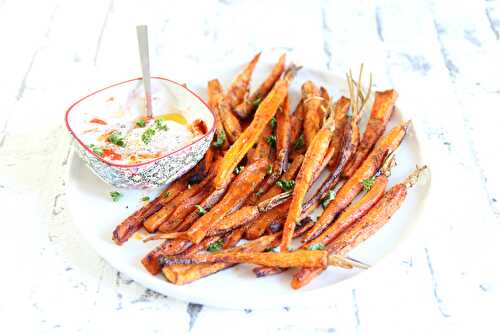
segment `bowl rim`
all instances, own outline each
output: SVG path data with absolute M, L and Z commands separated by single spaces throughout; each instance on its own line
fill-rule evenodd
M 210 113 L 213 119 L 212 126 L 208 132 L 186 145 L 184 145 L 177 149 L 172 151 L 167 154 L 145 162 L 134 164 L 120 164 L 111 162 L 104 159 L 95 153 L 86 145 L 82 142 L 74 132 L 69 124 L 68 118 L 70 113 L 76 105 L 88 98 L 110 88 L 131 82 L 144 79 L 139 77 L 115 83 L 95 91 L 79 99 L 75 102 L 66 110 L 64 119 L 67 130 L 83 149 L 95 157 L 100 161 L 112 167 L 123 168 L 131 168 L 138 167 L 153 163 L 157 161 L 172 155 L 193 145 L 204 139 L 215 131 L 216 125 L 215 123 L 216 119 L 215 113 L 201 97 L 186 86 L 175 81 L 167 78 L 156 76 L 152 76 L 151 78 L 170 82 L 184 89 L 200 101 L 207 109 Z

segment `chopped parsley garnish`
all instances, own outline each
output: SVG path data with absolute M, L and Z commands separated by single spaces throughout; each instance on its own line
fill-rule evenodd
M 297 149 L 295 150 L 302 148 L 304 145 L 304 135 L 302 134 L 294 141 L 293 146 L 294 144 L 294 149 Z
M 109 135 L 107 139 L 107 141 L 108 141 L 116 145 L 121 147 L 125 147 L 125 142 L 123 137 L 122 137 L 120 132 L 116 131 L 115 131 Z
M 215 137 L 215 141 L 213 145 L 217 148 L 221 148 L 224 143 L 225 139 L 225 134 L 224 130 L 220 130 L 222 131 L 216 132 Z
M 273 147 L 276 145 L 276 136 L 274 135 L 269 135 L 271 136 L 267 136 L 265 139 L 268 144 Z
M 168 130 L 168 126 L 165 124 L 163 120 L 158 119 L 156 120 L 155 121 L 155 125 L 158 130 L 168 131 L 166 130 Z
M 272 252 L 276 253 L 280 252 L 280 248 L 278 246 L 273 248 L 272 247 L 268 248 L 265 249 L 264 252 Z
M 207 248 L 207 251 L 212 252 L 216 252 L 222 249 L 222 248 L 224 244 L 224 239 L 219 239 L 219 240 L 215 242 L 210 244 Z
M 144 119 L 141 119 L 137 121 L 136 124 L 137 126 L 142 128 L 146 126 L 146 123 Z
M 276 123 L 277 123 L 276 117 L 273 116 L 273 117 L 270 122 L 270 124 L 271 128 L 275 129 L 274 128 L 276 127 Z
M 242 171 L 244 168 L 244 166 L 243 165 L 239 165 L 241 166 L 237 166 L 234 170 L 234 173 L 237 175 L 239 175 Z
M 172 194 L 168 191 L 167 191 L 163 193 L 163 197 L 167 198 Z
M 197 210 L 198 215 L 201 216 L 205 215 L 208 212 L 200 205 L 195 205 L 195 206 Z
M 89 147 L 94 153 L 100 156 L 103 156 L 104 153 L 102 148 L 98 147 L 93 144 L 90 144 Z
M 152 138 L 155 134 L 156 133 L 155 129 L 151 128 L 146 129 L 143 133 L 141 139 L 142 137 L 142 141 L 146 144 L 148 144 L 151 142 Z
M 371 189 L 374 184 L 376 176 L 372 176 L 372 177 L 366 179 L 362 181 L 362 184 L 365 190 L 368 191 Z
M 287 180 L 281 179 L 277 181 L 276 184 L 278 186 L 283 190 L 285 191 L 289 191 L 293 189 L 295 184 L 295 181 L 293 180 Z
M 259 106 L 260 102 L 261 104 L 262 98 L 260 97 L 256 99 L 252 101 L 251 100 L 251 104 L 256 107 Z
M 256 196 L 258 197 L 262 195 L 264 192 L 264 191 L 262 188 L 260 189 L 256 192 Z
M 325 246 L 324 245 L 320 243 L 315 243 L 317 244 L 313 244 L 309 246 L 308 245 L 308 250 L 324 250 L 325 248 Z
M 327 193 L 320 201 L 323 208 L 326 208 L 331 201 L 335 198 L 335 193 L 333 190 L 329 190 Z
M 114 192 L 110 192 L 110 195 L 113 202 L 116 202 L 120 200 L 123 196 L 123 194 L 117 191 L 112 191 Z
M 150 197 L 149 196 L 145 196 L 140 199 L 145 202 L 147 201 L 150 201 Z
M 271 175 L 273 171 L 273 165 L 271 164 L 270 163 L 267 167 L 267 175 Z

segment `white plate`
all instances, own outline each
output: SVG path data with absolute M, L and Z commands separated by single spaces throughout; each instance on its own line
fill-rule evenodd
M 411 189 L 406 201 L 390 222 L 377 234 L 350 253 L 351 256 L 375 266 L 364 272 L 330 268 L 302 290 L 292 290 L 289 283 L 291 277 L 290 273 L 259 279 L 255 278 L 249 266 L 240 265 L 184 286 L 178 286 L 168 283 L 161 275 L 152 276 L 141 266 L 140 259 L 159 243 L 153 242 L 145 244 L 135 236 L 122 246 L 115 245 L 111 239 L 111 233 L 116 225 L 142 205 L 141 198 L 147 194 L 152 198 L 159 192 L 148 192 L 137 190 L 120 190 L 125 196 L 120 202 L 112 202 L 108 194 L 115 189 L 102 182 L 91 173 L 77 156 L 73 154 L 68 183 L 68 203 L 73 219 L 86 239 L 101 256 L 117 269 L 144 286 L 160 293 L 187 301 L 227 308 L 265 308 L 298 304 L 325 304 L 334 297 L 334 293 L 343 288 L 351 288 L 360 283 L 369 283 L 380 270 L 381 262 L 389 253 L 394 254 L 403 242 L 423 219 L 423 214 L 429 203 L 430 177 L 426 177 L 426 181 Z M 424 158 L 423 142 L 417 136 L 413 125 L 396 154 L 398 164 L 391 176 L 391 185 L 400 181 L 419 164 L 429 161 Z M 344 94 L 345 80 L 341 76 L 318 70 L 311 70 L 306 67 L 302 69 L 291 87 L 292 107 L 297 102 L 301 84 L 308 79 L 327 88 L 335 99 Z M 257 68 L 252 82 L 260 82 L 273 64 L 260 62 Z M 218 76 L 226 88 L 241 66 L 212 76 Z M 188 86 L 206 98 L 206 81 L 211 78 L 200 78 L 200 82 L 191 82 Z M 403 112 L 397 109 L 388 127 L 391 128 L 405 118 Z M 369 113 L 369 108 L 365 113 L 363 125 Z

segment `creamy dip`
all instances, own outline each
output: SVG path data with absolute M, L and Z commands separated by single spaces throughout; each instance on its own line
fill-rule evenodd
M 152 105 L 155 116 L 149 119 L 145 117 L 145 104 L 144 99 L 141 95 L 142 85 L 136 85 L 131 92 L 128 86 L 128 92 L 124 91 L 122 86 L 111 89 L 104 95 L 99 97 L 97 101 L 93 100 L 78 116 L 78 120 L 73 121 L 73 129 L 78 138 L 91 150 L 105 160 L 119 164 L 137 164 L 161 157 L 186 145 L 207 132 L 207 126 L 203 119 L 193 119 L 192 112 L 173 107 L 164 86 L 157 84 L 152 91 Z

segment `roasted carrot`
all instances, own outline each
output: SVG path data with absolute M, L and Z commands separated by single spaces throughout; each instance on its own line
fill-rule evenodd
M 253 58 L 246 66 L 242 72 L 238 74 L 238 75 L 231 84 L 228 89 L 225 98 L 231 111 L 235 107 L 243 102 L 244 98 L 247 94 L 249 85 L 253 71 L 260 57 L 260 52 L 253 57 Z
M 287 192 L 260 203 L 257 205 L 251 205 L 243 207 L 227 215 L 215 223 L 207 233 L 206 236 L 213 236 L 227 233 L 235 229 L 247 224 L 262 214 L 278 206 L 289 199 L 291 192 Z M 170 239 L 183 238 L 185 235 L 181 232 L 171 232 L 173 233 L 157 234 L 145 239 L 145 242 L 153 240 L 164 239 Z
M 329 228 L 328 228 L 320 235 L 309 243 L 304 245 L 306 248 L 312 245 L 319 244 L 324 245 L 336 237 L 345 230 L 355 221 L 365 214 L 382 196 L 384 193 L 385 188 L 388 182 L 387 176 L 381 175 L 375 179 L 373 184 L 366 194 L 361 199 L 347 207 Z
M 295 111 L 291 117 L 291 133 L 290 142 L 292 151 L 303 150 L 305 153 L 305 147 L 303 135 L 300 139 L 303 129 L 304 117 L 305 117 L 304 108 L 302 100 L 300 100 L 296 107 Z
M 381 199 L 362 217 L 330 243 L 325 248 L 329 254 L 335 254 L 344 255 L 374 234 L 389 221 L 392 216 L 399 208 L 405 199 L 409 188 L 415 185 L 419 177 L 426 168 L 426 165 L 411 174 L 401 183 L 397 184 L 387 191 Z M 291 284 L 294 289 L 301 288 L 322 272 L 325 268 L 313 269 L 302 268 L 295 274 Z
M 322 98 L 319 90 L 312 81 L 306 81 L 302 86 L 302 98 L 304 110 L 304 115 L 305 115 L 303 127 L 304 129 L 304 137 L 306 148 L 310 145 L 316 133 L 320 130 L 323 119 L 321 117 L 320 107 L 322 103 Z
M 290 202 L 285 202 L 263 214 L 250 225 L 247 230 L 245 234 L 247 239 L 255 239 L 263 235 L 269 225 L 273 223 L 278 222 L 285 219 L 287 215 L 290 206 Z
M 214 96 L 215 101 L 214 103 L 215 113 L 218 113 L 221 123 L 225 131 L 228 141 L 231 143 L 235 142 L 242 132 L 242 128 L 240 122 L 236 116 L 231 112 L 231 108 L 222 91 L 223 91 L 222 87 L 220 82 L 216 79 L 210 81 L 210 83 L 213 87 L 214 91 L 220 91 Z
M 295 228 L 295 224 L 299 221 L 305 196 L 314 179 L 315 170 L 323 159 L 329 146 L 334 128 L 333 116 L 325 124 L 315 136 L 307 150 L 303 163 L 297 177 L 296 184 L 293 191 L 293 195 L 289 211 L 285 225 L 284 225 L 282 241 L 280 248 L 282 252 L 287 251 L 291 243 L 292 236 Z
M 169 204 L 164 206 L 155 214 L 149 217 L 143 224 L 145 229 L 149 232 L 155 232 L 161 224 L 163 224 L 177 207 L 179 207 L 184 202 L 204 189 L 204 187 L 208 185 L 213 178 L 211 177 L 205 177 L 200 183 L 192 185 L 192 186 L 184 191 L 173 200 Z
M 367 179 L 371 178 L 380 167 L 385 158 L 399 146 L 406 133 L 410 122 L 405 122 L 395 127 L 381 139 L 363 163 L 354 174 L 352 177 L 347 180 L 337 193 L 335 198 L 328 205 L 315 225 L 306 235 L 303 241 L 308 242 L 315 238 L 331 223 L 337 214 L 348 206 L 351 202 L 363 188 L 362 182 Z
M 344 178 L 349 178 L 361 164 L 385 130 L 387 124 L 393 112 L 395 102 L 399 94 L 394 90 L 387 90 L 385 91 L 375 93 L 375 99 L 369 119 L 359 147 L 343 173 Z
M 113 232 L 113 240 L 117 245 L 121 245 L 125 242 L 137 231 L 141 228 L 144 221 L 151 216 L 156 213 L 165 205 L 178 196 L 178 195 L 187 185 L 187 179 L 192 176 L 193 172 L 191 172 L 171 183 L 157 198 L 156 198 L 140 209 L 128 217 L 115 228 Z
M 219 202 L 226 193 L 227 187 L 223 188 L 217 189 L 212 189 L 211 193 L 199 204 L 200 208 L 206 211 L 210 210 L 213 206 Z M 176 228 L 179 231 L 185 231 L 190 228 L 195 221 L 200 218 L 199 209 L 195 209 L 186 217 L 184 219 Z M 166 225 L 163 229 L 163 223 L 159 228 L 159 232 L 168 232 L 172 229 L 167 227 Z M 234 172 L 231 176 L 230 183 L 234 179 L 235 175 Z
M 281 178 L 284 180 L 291 180 L 295 179 L 304 159 L 304 155 L 297 155 L 287 169 Z M 263 201 L 273 197 L 283 192 L 282 187 L 275 183 L 267 192 L 263 191 L 260 187 L 256 193 L 259 201 Z
M 181 265 L 176 265 L 163 267 L 163 272 L 165 277 L 169 282 L 180 285 L 189 283 L 227 268 L 234 266 L 236 264 L 228 263 L 216 263 L 214 264 Z M 264 236 L 260 238 L 246 243 L 240 246 L 234 248 L 230 248 L 222 251 L 260 252 L 271 246 L 273 242 L 277 240 L 279 234 Z M 188 269 L 183 269 L 179 270 L 180 267 L 188 267 Z
M 246 166 L 240 174 L 235 179 L 230 186 L 224 198 L 209 211 L 192 225 L 186 232 L 186 236 L 195 243 L 200 242 L 212 227 L 226 215 L 238 209 L 250 194 L 254 191 L 256 187 L 265 176 L 268 163 L 266 160 L 259 160 L 252 164 Z
M 318 172 L 320 172 L 325 168 L 327 164 L 331 164 L 333 169 L 335 166 L 335 161 L 338 161 L 338 155 L 341 149 L 343 140 L 344 140 L 345 128 L 348 122 L 347 112 L 348 112 L 350 104 L 350 99 L 343 96 L 335 103 L 333 113 L 334 111 L 335 127 L 329 147 L 326 153 L 320 168 L 318 168 Z M 315 174 L 319 177 L 319 173 Z M 328 109 L 331 106 L 327 106 Z
M 218 106 L 219 100 L 223 94 L 223 90 L 221 84 L 217 79 L 213 79 L 208 82 L 208 105 L 214 114 L 216 131 L 215 131 L 213 143 L 213 147 L 223 150 L 227 150 L 229 144 L 221 119 L 219 112 Z
M 284 79 L 280 80 L 276 83 L 271 91 L 260 104 L 251 123 L 237 140 L 226 153 L 220 166 L 219 171 L 214 182 L 214 187 L 217 188 L 223 187 L 229 180 L 229 176 L 248 151 L 258 139 L 269 122 L 275 114 L 279 106 L 287 96 L 289 83 L 293 78 L 296 72 L 296 67 L 291 67 L 287 72 Z
M 258 140 L 255 149 L 251 150 L 247 153 L 247 158 L 249 163 L 252 163 L 260 159 L 269 159 L 270 157 L 271 151 L 273 147 L 273 142 L 275 142 L 275 138 L 273 135 L 273 128 L 269 125 L 265 127 L 265 128 Z
M 224 235 L 216 235 L 208 237 L 207 237 L 203 239 L 204 240 L 197 244 L 194 244 L 180 254 L 184 256 L 186 256 L 198 253 L 198 252 L 203 251 L 207 249 L 212 245 L 218 245 L 219 242 L 224 241 Z
M 327 252 L 319 250 L 299 250 L 292 252 L 280 252 L 282 253 L 267 252 L 263 253 L 259 252 L 230 252 L 208 253 L 200 253 L 188 256 L 160 256 L 159 260 L 161 264 L 165 266 L 177 264 L 185 264 L 183 265 L 206 263 L 249 263 L 258 265 L 262 265 L 270 267 L 309 267 L 313 268 L 320 267 L 322 268 L 327 266 L 328 262 Z
M 165 230 L 162 232 L 166 232 L 176 230 L 178 226 L 182 223 L 186 216 L 192 212 L 197 210 L 195 206 L 204 200 L 209 193 L 209 187 L 204 187 L 197 193 L 187 198 L 181 202 L 179 204 L 168 218 L 162 223 L 158 229 Z
M 167 255 L 171 255 L 178 254 L 190 247 L 193 243 L 188 240 L 176 239 L 174 240 L 166 240 L 154 249 L 147 254 L 141 261 L 143 265 L 150 274 L 155 275 L 161 272 L 161 267 L 158 263 L 158 257 L 162 254 Z
M 286 169 L 288 163 L 288 159 L 290 143 L 290 132 L 291 128 L 290 119 L 290 106 L 287 97 L 278 111 L 276 115 L 276 157 L 270 169 L 270 174 L 260 186 L 260 190 L 265 192 L 274 185 Z
M 349 205 L 356 196 L 363 188 L 363 181 L 372 177 L 380 166 L 386 157 L 396 149 L 403 139 L 410 123 L 404 122 L 394 128 L 382 138 L 351 178 L 349 178 L 338 192 L 334 200 L 330 202 L 314 227 L 309 231 L 304 239 L 304 242 L 309 242 L 318 236 L 332 221 L 337 214 Z
M 223 249 L 227 249 L 235 246 L 242 238 L 245 231 L 245 227 L 241 227 L 234 230 L 226 237 L 223 245 Z
M 283 54 L 280 58 L 267 77 L 253 93 L 240 104 L 234 108 L 234 112 L 242 119 L 245 119 L 252 115 L 257 108 L 260 103 L 265 97 L 272 88 L 276 81 L 279 79 L 285 68 L 285 64 L 286 54 Z

